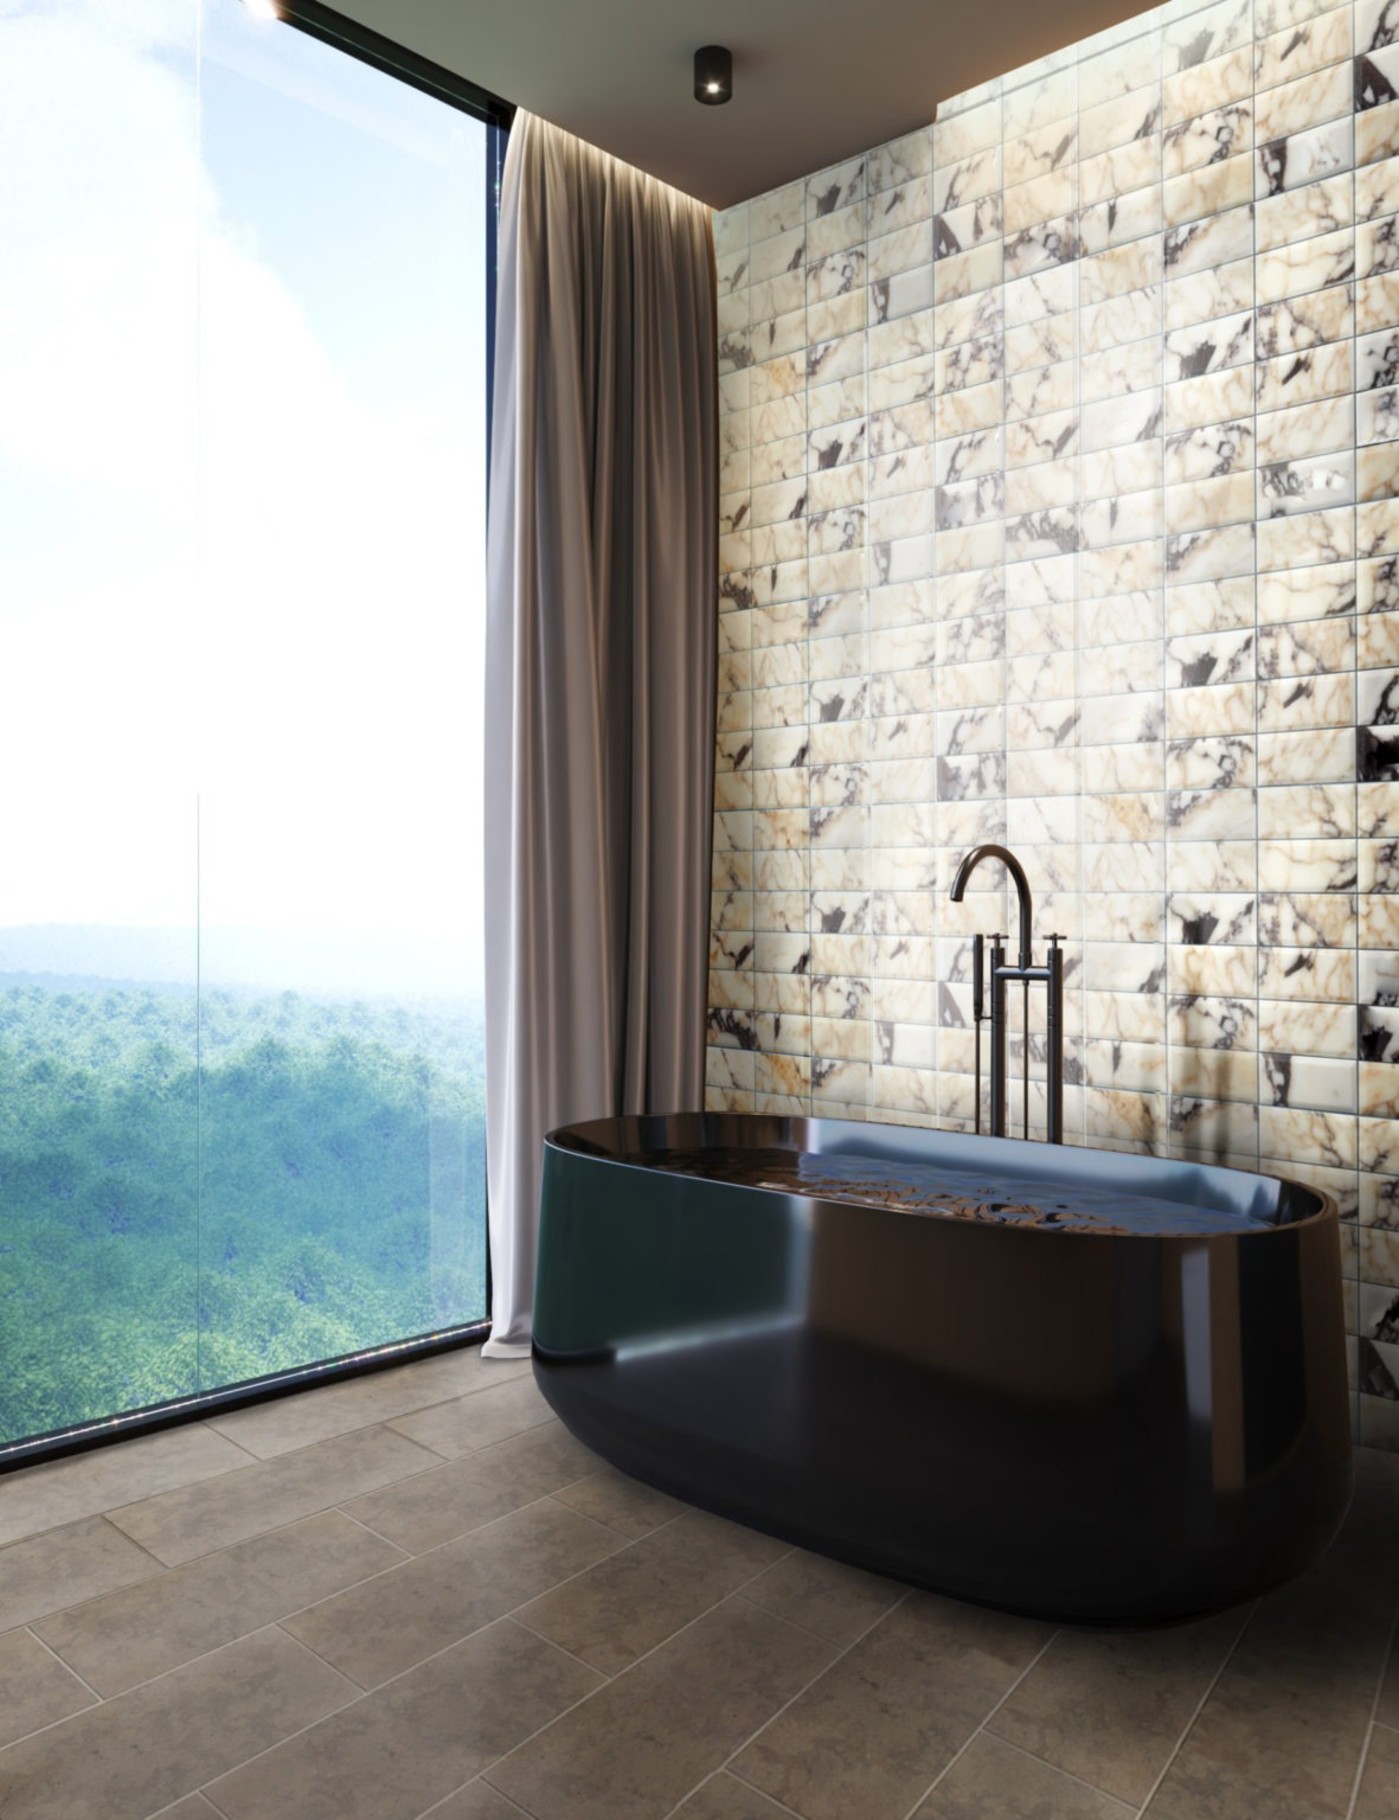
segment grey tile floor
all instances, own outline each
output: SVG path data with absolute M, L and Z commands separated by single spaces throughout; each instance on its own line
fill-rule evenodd
M 1068 1631 L 964 1606 L 847 1569 L 681 1505 L 604 1467 L 554 1422 L 524 1367 L 491 1365 L 469 1350 L 0 1478 L 0 1817 L 25 1820 L 547 1820 L 1152 1820 L 1399 1820 L 1399 1456 L 1361 1455 L 1357 1500 L 1339 1542 L 1309 1575 L 1249 1608 L 1166 1632 Z

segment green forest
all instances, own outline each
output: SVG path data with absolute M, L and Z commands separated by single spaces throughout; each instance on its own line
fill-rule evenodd
M 485 1138 L 482 1023 L 479 1009 L 226 991 L 0 976 L 0 1442 L 478 1318 L 485 1312 Z

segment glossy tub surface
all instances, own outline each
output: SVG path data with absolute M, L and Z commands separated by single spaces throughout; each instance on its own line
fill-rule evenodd
M 1140 1624 L 1190 1617 L 1245 1599 L 1304 1568 L 1332 1537 L 1350 1496 L 1349 1419 L 1336 1207 L 1317 1190 L 1269 1177 L 1160 1159 L 875 1125 L 732 1115 L 683 1115 L 577 1124 L 546 1140 L 535 1318 L 535 1372 L 545 1396 L 574 1434 L 625 1471 L 695 1503 L 855 1564 L 959 1597 L 1071 1622 Z M 759 1146 L 964 1169 L 983 1167 L 1251 1213 L 1261 1224 L 1204 1237 L 1045 1230 L 907 1212 L 670 1173 L 646 1163 L 660 1150 Z

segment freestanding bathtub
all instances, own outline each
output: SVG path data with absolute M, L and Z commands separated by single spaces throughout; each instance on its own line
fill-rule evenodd
M 534 1371 L 547 1399 L 573 1433 L 620 1468 L 690 1501 L 828 1554 L 948 1594 L 1032 1614 L 1097 1625 L 1186 1619 L 1246 1598 L 1303 1569 L 1333 1536 L 1350 1496 L 1349 1421 L 1336 1206 L 1297 1182 L 1179 1161 L 849 1122 L 699 1114 L 598 1121 L 557 1130 L 546 1141 L 535 1319 Z

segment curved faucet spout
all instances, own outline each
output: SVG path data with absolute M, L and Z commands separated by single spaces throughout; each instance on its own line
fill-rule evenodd
M 1019 912 L 1019 966 L 1029 968 L 1032 963 L 1032 894 L 1023 866 L 1009 850 L 999 844 L 987 843 L 975 848 L 962 859 L 949 892 L 954 903 L 962 901 L 971 874 L 984 859 L 998 859 L 1010 873 L 1017 892 Z

